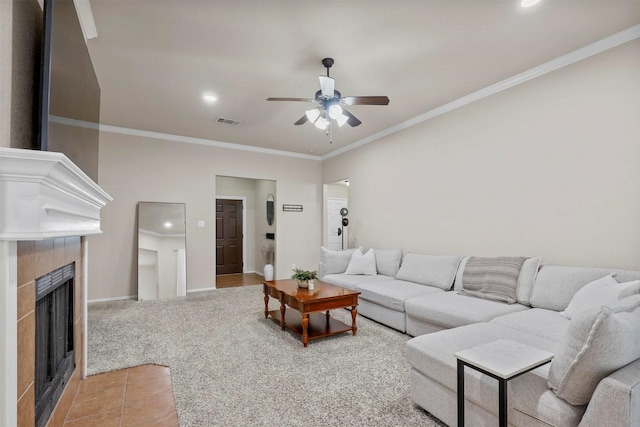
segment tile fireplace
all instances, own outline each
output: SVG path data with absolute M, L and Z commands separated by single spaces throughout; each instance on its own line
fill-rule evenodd
M 0 425 L 62 425 L 80 380 L 84 375 L 86 363 L 86 316 L 87 258 L 90 235 L 100 233 L 100 211 L 112 198 L 61 153 L 15 149 L 0 147 Z M 43 335 L 41 326 L 37 326 L 37 317 L 48 318 L 44 322 L 57 323 L 55 336 L 64 335 L 64 343 L 53 342 L 46 335 L 54 336 L 50 330 Z M 46 352 L 56 360 L 55 367 L 38 361 L 37 350 L 45 346 Z M 61 312 L 57 322 L 43 313 L 60 306 Z M 36 394 L 42 396 L 43 388 L 53 382 L 53 387 L 45 393 L 45 401 L 39 401 L 36 408 Z M 61 367 L 62 377 L 56 379 L 50 374 Z M 61 288 L 52 282 L 61 278 Z M 42 309 L 40 304 L 47 304 L 47 309 Z M 40 421 L 36 423 L 38 408 Z

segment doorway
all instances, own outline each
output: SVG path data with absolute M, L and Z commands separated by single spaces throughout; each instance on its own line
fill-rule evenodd
M 325 217 L 325 247 L 332 250 L 340 250 L 348 248 L 348 225 L 344 226 L 343 219 L 348 218 L 345 214 L 345 209 L 348 209 L 348 180 L 344 179 L 335 183 L 325 185 L 325 204 L 326 208 Z
M 267 201 L 276 198 L 276 181 L 259 179 L 217 175 L 215 186 L 216 195 L 215 199 L 216 215 L 216 288 L 220 282 L 222 288 L 228 285 L 236 287 L 236 283 L 246 285 L 248 280 L 255 283 L 255 275 L 262 277 L 265 263 L 263 255 L 265 246 L 275 249 L 276 237 L 277 211 L 273 220 L 269 224 L 267 212 Z M 229 230 L 224 230 L 228 225 L 224 224 L 224 219 L 218 217 L 226 216 L 227 223 L 231 222 L 228 217 L 231 213 L 224 214 L 223 211 L 233 209 L 221 205 L 220 200 L 242 201 L 242 230 L 234 232 L 242 237 L 238 241 L 242 247 L 242 268 L 237 268 L 238 252 L 230 255 L 236 259 L 228 259 L 229 255 L 222 241 L 223 237 L 229 236 Z M 235 269 L 226 268 L 227 261 L 236 265 Z M 237 224 L 239 218 L 232 220 Z M 235 207 L 236 215 L 239 207 Z M 238 277 L 226 277 L 230 275 Z

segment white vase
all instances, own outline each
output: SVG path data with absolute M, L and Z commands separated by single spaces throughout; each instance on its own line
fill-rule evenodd
M 273 265 L 269 264 L 266 264 L 263 269 L 264 277 L 265 281 L 272 281 L 274 278 L 274 269 Z

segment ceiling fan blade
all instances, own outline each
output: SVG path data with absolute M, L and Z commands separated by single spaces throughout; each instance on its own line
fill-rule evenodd
M 294 125 L 300 125 L 305 124 L 308 120 L 307 116 L 305 113 L 299 120 L 294 123 Z
M 287 97 L 281 98 L 275 98 L 271 97 L 266 99 L 268 100 L 266 101 L 287 101 L 306 102 L 312 102 L 316 101 L 314 99 L 304 98 L 285 98 Z
M 334 96 L 335 82 L 333 78 L 326 76 L 324 76 L 320 75 L 319 78 L 322 95 L 326 97 L 330 98 Z
M 347 105 L 389 105 L 389 98 L 386 96 L 348 96 L 342 98 L 342 102 L 343 102 Z
M 352 114 L 345 109 L 343 109 L 342 113 L 348 117 L 348 118 L 347 122 L 350 126 L 355 127 L 361 124 L 361 121 L 358 119 Z

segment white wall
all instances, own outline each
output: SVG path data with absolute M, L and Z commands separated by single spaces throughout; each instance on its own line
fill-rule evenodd
M 640 41 L 636 40 L 488 98 L 323 162 L 323 182 L 328 183 L 349 177 L 350 246 L 401 247 L 406 251 L 426 253 L 457 253 L 484 256 L 506 255 L 543 256 L 546 263 L 640 269 Z
M 89 300 L 136 295 L 136 226 L 135 215 L 137 201 L 186 203 L 187 291 L 210 288 L 215 285 L 215 198 L 216 176 L 231 176 L 276 181 L 276 214 L 278 218 L 276 230 L 276 278 L 288 278 L 291 264 L 315 266 L 319 260 L 321 236 L 321 167 L 319 161 L 256 153 L 105 132 L 100 133 L 100 186 L 115 199 L 101 211 L 103 235 L 90 236 L 89 273 L 92 279 L 89 289 Z M 304 204 L 304 213 L 282 213 L 282 203 Z M 197 220 L 206 220 L 206 228 L 196 228 Z
M 256 244 L 256 253 L 255 257 L 256 261 L 256 273 L 263 275 L 263 269 L 265 264 L 262 253 L 262 248 L 267 245 L 275 245 L 276 241 L 267 240 L 265 236 L 266 233 L 275 233 L 278 219 L 282 212 L 277 209 L 278 205 L 278 197 L 276 189 L 276 181 L 258 180 L 256 183 L 256 232 L 255 238 Z M 270 193 L 275 197 L 275 204 L 274 220 L 272 225 L 267 224 L 266 211 L 266 206 L 267 198 Z M 285 270 L 280 277 L 285 277 L 289 270 Z M 275 235 L 276 240 L 280 236 Z M 274 258 L 279 254 L 275 253 Z

